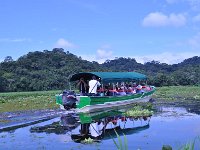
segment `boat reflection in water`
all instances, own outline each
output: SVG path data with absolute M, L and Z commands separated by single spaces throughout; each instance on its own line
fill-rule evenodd
M 45 132 L 49 134 L 50 133 L 61 134 L 65 134 L 69 132 L 70 132 L 75 129 L 80 125 L 79 120 L 79 119 L 76 114 L 65 114 L 67 115 L 63 115 L 60 117 L 60 121 L 51 122 L 51 124 L 47 124 L 42 126 L 35 126 L 30 128 L 30 132 L 32 133 L 37 132 L 35 133 L 40 133 Z
M 115 132 L 116 131 L 118 135 L 126 135 L 135 133 L 149 128 L 150 116 L 136 117 L 128 117 L 124 115 L 125 109 L 124 111 L 120 110 L 109 110 L 111 111 L 107 111 L 95 113 L 84 113 L 74 114 L 76 113 L 63 115 L 60 117 L 60 121 L 52 122 L 48 124 L 41 126 L 37 126 L 31 127 L 30 132 L 33 133 L 39 133 L 44 132 L 50 134 L 50 133 L 61 134 L 66 134 L 66 136 L 70 136 L 73 141 L 78 143 L 90 138 L 94 141 L 99 141 L 103 139 L 113 138 L 117 136 Z
M 103 139 L 112 138 L 117 136 L 115 132 L 116 131 L 118 135 L 126 134 L 124 135 L 132 134 L 135 132 L 149 128 L 150 116 L 138 117 L 126 117 L 123 113 L 123 111 L 119 111 L 114 110 L 105 112 L 98 113 L 80 113 L 79 116 L 81 124 L 80 127 L 79 133 L 73 134 L 71 136 L 72 140 L 76 142 L 81 142 L 89 138 L 93 139 L 95 141 L 99 141 Z

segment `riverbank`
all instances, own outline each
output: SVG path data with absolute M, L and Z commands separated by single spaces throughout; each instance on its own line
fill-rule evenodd
M 200 100 L 200 86 L 167 86 L 163 87 L 160 87 L 156 88 L 156 91 L 153 98 L 154 98 L 158 101 L 168 101 L 168 102 L 180 100 L 182 101 L 183 100 Z
M 23 111 L 26 110 L 41 110 L 50 109 L 54 109 L 58 108 L 58 105 L 56 105 L 55 100 L 55 94 L 62 92 L 58 90 L 54 90 L 56 91 L 46 91 L 28 92 L 16 92 L 4 93 L 0 93 L 0 113 L 5 112 Z
M 55 94 L 62 93 L 60 92 L 62 91 L 58 90 L 56 91 L 48 91 L 28 92 L 16 92 L 4 93 L 0 93 L 0 113 L 5 112 L 25 111 L 28 110 L 39 110 L 52 109 L 56 109 L 60 107 L 55 103 Z M 169 87 L 162 87 L 156 88 L 156 91 L 153 97 L 156 103 L 173 103 L 177 102 L 181 103 L 182 102 L 186 103 L 190 103 L 193 101 L 200 101 L 200 86 L 171 86 Z

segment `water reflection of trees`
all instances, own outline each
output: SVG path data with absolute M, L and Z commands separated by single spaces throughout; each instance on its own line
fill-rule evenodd
M 196 100 L 189 99 L 187 100 L 178 102 L 175 104 L 174 105 L 178 107 L 183 107 L 188 111 L 186 112 L 193 113 L 199 115 L 200 115 L 200 101 Z
M 183 101 L 179 100 L 181 101 L 176 102 L 178 101 L 172 102 L 162 103 L 158 105 L 158 104 L 154 106 L 156 111 L 161 112 L 162 112 L 162 108 L 165 106 L 166 107 L 182 108 L 181 107 L 186 109 L 187 112 L 195 114 L 200 115 L 200 101 L 196 100 L 181 100 Z

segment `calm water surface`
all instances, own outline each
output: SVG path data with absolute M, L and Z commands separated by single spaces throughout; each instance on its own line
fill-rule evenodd
M 125 134 L 128 142 L 128 149 L 133 150 L 141 149 L 144 150 L 161 150 L 163 145 L 171 145 L 174 149 L 178 149 L 186 143 L 191 142 L 200 135 L 200 116 L 194 112 L 187 112 L 191 110 L 183 107 L 159 106 L 153 116 L 149 118 L 129 118 L 125 117 L 116 111 L 96 114 L 86 114 L 79 115 L 74 113 L 66 114 L 62 112 L 57 113 L 53 113 L 52 117 L 43 118 L 32 120 L 23 124 L 12 124 L 12 127 L 8 128 L 8 124 L 7 126 L 0 124 L 0 149 L 14 149 L 18 150 L 25 149 L 66 149 L 73 150 L 77 149 L 84 150 L 93 150 L 98 149 L 109 150 L 113 150 L 117 149 L 113 141 L 114 138 L 118 142 L 116 135 L 113 129 L 114 127 L 120 136 L 123 143 L 124 139 L 123 133 Z M 84 144 L 80 142 L 84 139 L 92 136 L 96 142 L 89 144 Z M 199 140 L 197 140 L 195 149 L 199 149 L 200 144 Z

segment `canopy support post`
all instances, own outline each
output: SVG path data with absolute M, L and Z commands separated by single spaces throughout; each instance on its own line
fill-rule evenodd
M 112 83 L 113 87 L 112 92 L 114 97 L 114 83 Z

